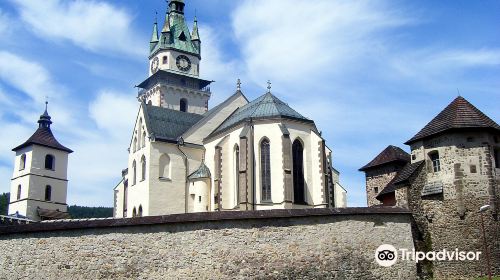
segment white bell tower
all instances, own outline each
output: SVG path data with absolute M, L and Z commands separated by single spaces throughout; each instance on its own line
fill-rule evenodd
M 67 197 L 67 188 L 68 182 L 67 178 L 68 156 L 72 151 L 59 143 L 55 138 L 51 131 L 50 126 L 52 122 L 46 108 L 45 112 L 40 117 L 38 121 L 39 126 L 35 133 L 24 143 L 13 149 L 16 154 L 10 194 L 9 215 L 23 216 L 34 221 L 69 218 L 66 201 Z

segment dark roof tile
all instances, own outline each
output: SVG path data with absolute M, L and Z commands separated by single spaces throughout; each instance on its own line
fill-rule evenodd
M 35 144 L 71 153 L 74 151 L 60 144 L 55 138 L 51 131 L 50 127 L 39 127 L 31 137 L 27 141 L 20 145 L 14 148 L 13 151 L 16 151 L 28 146 Z
M 410 155 L 406 152 L 400 148 L 392 145 L 390 145 L 386 148 L 378 155 L 371 161 L 367 164 L 359 169 L 361 171 L 365 171 L 372 168 L 389 163 L 396 162 L 404 162 L 402 163 L 410 162 Z
M 408 145 L 415 142 L 452 129 L 479 128 L 488 128 L 500 131 L 500 127 L 499 125 L 470 103 L 464 98 L 459 96 L 452 102 L 412 138 L 405 143 Z
M 177 141 L 178 136 L 179 137 L 191 127 L 204 117 L 202 115 L 178 111 L 161 107 L 143 104 L 146 124 L 151 132 L 157 140 Z

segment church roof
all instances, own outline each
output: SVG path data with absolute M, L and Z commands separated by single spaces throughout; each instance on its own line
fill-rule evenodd
M 413 137 L 404 144 L 408 144 L 408 145 L 415 142 L 450 130 L 459 129 L 468 129 L 475 128 L 492 129 L 500 132 L 500 126 L 495 122 L 461 96 L 459 96 L 454 100 L 422 129 Z
M 42 219 L 43 220 L 65 219 L 67 219 L 71 218 L 69 214 L 70 213 L 60 211 L 58 210 L 52 210 L 40 208 L 37 209 L 38 214 Z
M 410 162 L 410 155 L 406 152 L 400 148 L 392 145 L 390 145 L 386 148 L 378 155 L 371 161 L 367 164 L 359 169 L 359 171 L 365 171 L 372 168 L 389 163 L 396 162 L 401 162 L 403 163 Z
M 166 108 L 143 104 L 145 119 L 146 124 L 149 130 L 157 140 L 172 141 L 177 141 L 178 138 L 192 126 L 198 122 L 203 116 L 198 114 L 183 112 Z
M 209 168 L 204 164 L 206 163 L 202 162 L 199 168 L 194 172 L 188 176 L 189 181 L 190 180 L 204 178 L 211 178 L 211 174 Z
M 307 122 L 314 123 L 313 121 L 305 117 L 290 107 L 285 103 L 269 92 L 242 107 L 239 108 L 215 130 L 211 135 L 214 135 L 237 125 L 251 119 L 268 119 L 281 118 L 304 121 Z
M 158 71 L 138 85 L 136 87 L 144 89 L 148 89 L 152 86 L 157 84 L 160 82 L 164 82 L 171 85 L 180 86 L 186 87 L 186 85 L 182 83 L 182 79 L 188 82 L 186 84 L 193 84 L 199 85 L 193 89 L 201 90 L 211 84 L 213 81 L 204 80 L 194 76 L 190 76 L 185 74 L 180 74 L 169 71 L 162 70 L 158 70 Z
M 47 147 L 67 152 L 72 154 L 73 151 L 59 143 L 54 136 L 49 126 L 52 124 L 51 118 L 48 113 L 46 108 L 44 113 L 40 117 L 39 122 L 39 127 L 31 137 L 27 141 L 11 150 L 16 151 L 28 146 L 33 145 L 38 145 Z

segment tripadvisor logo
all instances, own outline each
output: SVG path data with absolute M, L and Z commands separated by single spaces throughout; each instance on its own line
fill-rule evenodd
M 378 264 L 385 267 L 389 267 L 395 264 L 399 259 L 403 261 L 413 261 L 417 263 L 424 260 L 435 261 L 433 260 L 444 261 L 478 261 L 482 252 L 460 251 L 458 249 L 450 250 L 445 249 L 438 251 L 423 252 L 401 248 L 398 250 L 393 245 L 383 244 L 378 247 L 375 252 L 375 259 Z

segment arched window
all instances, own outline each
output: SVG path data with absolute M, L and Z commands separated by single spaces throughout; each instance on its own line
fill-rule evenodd
M 185 112 L 187 112 L 188 108 L 188 103 L 186 99 L 184 98 L 183 97 L 180 101 L 180 111 Z
M 439 172 L 440 170 L 440 161 L 439 152 L 437 151 L 433 151 L 429 153 L 429 157 L 432 163 L 432 168 L 433 172 Z
M 132 166 L 132 185 L 135 185 L 136 183 L 136 179 L 137 175 L 136 177 L 137 171 L 136 173 L 137 169 L 136 166 L 136 162 L 134 159 Z
M 21 185 L 18 185 L 17 194 L 17 200 L 20 200 L 21 198 L 21 193 L 22 189 Z
M 51 201 L 51 195 L 52 189 L 50 185 L 47 185 L 45 189 L 45 201 Z
M 152 101 L 150 99 L 147 104 L 151 106 L 152 105 Z
M 239 181 L 239 162 L 240 158 L 239 149 L 238 145 L 235 145 L 234 150 L 234 174 L 235 194 L 235 200 L 238 207 L 239 203 L 239 194 L 240 190 Z
M 168 56 L 163 56 L 162 60 L 162 64 L 167 64 L 168 62 Z
M 137 216 L 137 212 L 135 207 L 133 208 L 132 217 L 136 217 Z
M 54 168 L 55 164 L 55 159 L 53 155 L 46 155 L 45 158 L 45 169 L 52 170 L 56 169 Z
M 264 139 L 261 143 L 260 147 L 261 149 L 260 157 L 261 169 L 261 183 L 262 201 L 271 201 L 271 178 L 270 155 L 270 143 L 268 139 Z
M 20 163 L 19 170 L 23 170 L 25 169 L 26 161 L 26 154 L 22 154 L 20 158 Z
M 145 147 L 146 143 L 146 132 L 144 131 L 142 135 L 142 141 L 141 139 L 142 145 L 142 147 Z
M 300 140 L 296 139 L 293 143 L 292 147 L 293 163 L 293 179 L 294 199 L 294 203 L 299 204 L 305 204 L 305 182 L 304 178 L 303 157 L 303 146 Z
M 144 181 L 146 178 L 146 160 L 144 154 L 141 159 L 141 181 Z
M 165 179 L 171 178 L 170 177 L 170 157 L 166 154 L 162 154 L 159 159 L 159 177 Z
M 139 208 L 138 212 L 138 216 L 141 217 L 143 216 L 143 212 L 142 205 L 140 205 Z
M 137 137 L 134 137 L 133 144 L 133 152 L 136 152 L 137 150 Z
M 124 187 L 123 204 L 123 217 L 127 217 L 127 211 L 128 189 L 128 184 L 126 181 Z
M 141 141 L 142 129 L 142 117 L 139 121 L 138 132 L 137 131 L 138 139 L 138 144 L 137 148 L 140 149 L 141 145 Z

